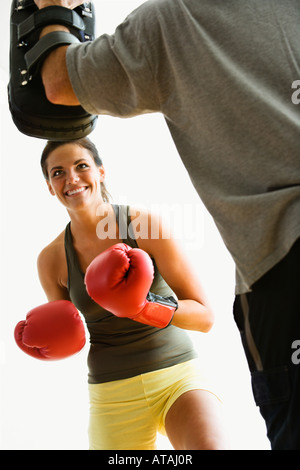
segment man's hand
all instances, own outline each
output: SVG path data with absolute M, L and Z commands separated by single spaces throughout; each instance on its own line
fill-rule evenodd
M 36 5 L 40 9 L 50 6 L 61 6 L 66 8 L 73 9 L 82 4 L 84 0 L 34 0 Z

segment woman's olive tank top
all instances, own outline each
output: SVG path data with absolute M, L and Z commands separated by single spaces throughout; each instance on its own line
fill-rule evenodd
M 117 380 L 131 377 L 144 373 L 168 367 L 192 359 L 197 356 L 190 339 L 185 331 L 174 326 L 170 325 L 164 329 L 160 329 L 142 324 L 130 319 L 117 317 L 94 302 L 87 293 L 84 282 L 84 274 L 81 269 L 72 241 L 71 224 L 70 222 L 65 229 L 65 248 L 68 270 L 68 288 L 70 299 L 84 317 L 90 337 L 90 348 L 88 358 L 88 382 L 94 384 Z M 128 228 L 126 235 L 122 234 L 122 241 L 133 248 L 138 247 L 137 243 L 130 232 L 129 206 L 113 205 L 118 225 Z M 153 282 L 150 291 L 159 295 L 169 296 L 174 294 L 158 271 L 154 263 L 155 273 Z

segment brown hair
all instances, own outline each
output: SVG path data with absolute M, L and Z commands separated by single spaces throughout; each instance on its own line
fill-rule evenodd
M 77 139 L 79 140 L 67 141 L 48 141 L 42 153 L 41 160 L 40 162 L 43 174 L 46 180 L 49 180 L 49 176 L 48 174 L 46 162 L 48 157 L 51 152 L 63 145 L 70 144 L 77 145 L 89 151 L 95 162 L 96 166 L 101 167 L 103 164 L 96 147 L 88 138 Z M 104 202 L 109 202 L 111 196 L 107 190 L 104 181 L 101 184 L 101 194 Z

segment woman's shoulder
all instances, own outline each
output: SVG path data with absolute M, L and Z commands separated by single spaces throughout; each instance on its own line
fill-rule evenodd
M 52 266 L 58 265 L 64 255 L 64 235 L 65 231 L 62 231 L 57 237 L 41 250 L 38 257 L 38 265 L 40 269 L 44 267 L 48 269 Z
M 146 207 L 133 205 L 129 207 L 129 214 L 131 221 L 131 228 L 132 228 L 139 247 L 147 251 L 150 255 L 152 244 L 160 244 L 162 239 L 163 240 L 171 238 L 171 231 L 169 222 L 160 211 L 154 211 Z
M 68 299 L 67 286 L 67 271 L 66 260 L 64 250 L 64 231 L 45 247 L 40 253 L 38 257 L 37 264 L 38 272 L 41 284 L 48 298 L 52 300 L 63 299 L 61 298 Z

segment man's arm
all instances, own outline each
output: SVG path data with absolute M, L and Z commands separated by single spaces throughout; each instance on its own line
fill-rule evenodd
M 44 61 L 41 71 L 41 75 L 47 99 L 54 104 L 73 106 L 79 105 L 79 102 L 73 90 L 69 77 L 66 62 L 66 54 L 68 46 L 63 46 L 56 49 L 49 54 Z M 58 25 L 45 27 L 41 33 L 41 37 L 53 31 L 68 31 L 68 29 Z
M 44 86 L 47 99 L 54 104 L 73 106 L 79 105 L 79 102 L 73 90 L 69 77 L 66 62 L 66 54 L 68 46 L 62 46 L 51 52 L 46 58 L 42 66 L 41 75 Z M 34 0 L 39 9 L 55 5 L 72 9 L 83 3 L 81 0 Z M 68 31 L 68 29 L 61 25 L 52 25 L 44 28 L 41 33 L 41 37 L 54 31 Z
M 81 0 L 34 0 L 36 5 L 39 9 L 44 8 L 48 6 L 61 6 L 72 9 L 75 8 L 83 3 L 83 1 Z

